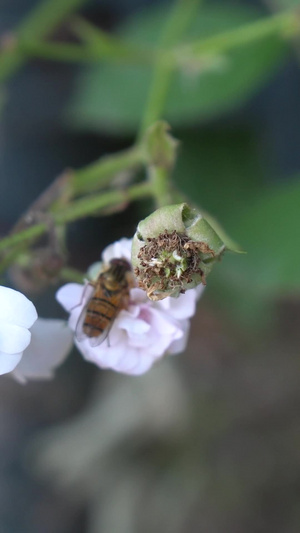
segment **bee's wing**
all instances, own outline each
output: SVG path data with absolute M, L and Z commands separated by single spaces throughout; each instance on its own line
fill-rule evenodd
M 108 337 L 110 331 L 112 327 L 114 320 L 113 318 L 110 323 L 106 329 L 98 336 L 94 337 L 88 337 L 88 340 L 91 347 L 95 347 L 98 346 L 104 342 Z
M 77 322 L 75 330 L 75 337 L 78 342 L 79 342 L 84 340 L 89 337 L 84 333 L 83 329 L 83 325 L 85 320 L 87 310 L 89 303 L 95 292 L 95 288 L 93 288 L 93 289 L 90 293 L 88 298 L 81 311 L 78 319 Z

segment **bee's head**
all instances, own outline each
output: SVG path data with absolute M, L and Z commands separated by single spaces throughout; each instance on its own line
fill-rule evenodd
M 126 273 L 131 271 L 132 269 L 130 264 L 127 260 L 120 258 L 115 258 L 117 259 L 112 259 L 110 262 L 110 268 L 112 276 L 118 281 L 121 282 L 124 278 Z

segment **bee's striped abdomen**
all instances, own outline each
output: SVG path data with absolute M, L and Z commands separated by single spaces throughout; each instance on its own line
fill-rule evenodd
M 115 303 L 111 301 L 104 298 L 102 291 L 97 291 L 94 296 L 90 301 L 86 313 L 85 320 L 83 324 L 83 330 L 85 334 L 89 337 L 96 337 L 100 335 L 109 327 L 111 322 L 115 317 L 117 313 L 119 305 L 119 297 L 113 299 L 117 301 Z

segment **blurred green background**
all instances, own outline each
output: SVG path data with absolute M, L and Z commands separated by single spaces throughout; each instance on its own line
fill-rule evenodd
M 6 378 L 2 379 L 1 430 L 0 533 L 141 533 L 163 532 L 178 533 L 297 533 L 300 529 L 299 319 L 300 165 L 300 101 L 299 40 L 272 36 L 189 64 L 174 78 L 163 117 L 171 124 L 173 135 L 181 141 L 174 176 L 175 183 L 195 203 L 215 217 L 225 230 L 248 254 L 227 254 L 211 275 L 192 327 L 187 353 L 163 363 L 142 378 L 130 378 L 100 371 L 73 355 L 51 383 L 21 387 Z M 0 231 L 2 235 L 63 168 L 83 166 L 103 154 L 121 149 L 132 144 L 146 101 L 151 75 L 150 65 L 133 66 L 103 63 L 81 66 L 35 58 L 3 85 L 0 145 Z M 168 1 L 118 0 L 92 0 L 82 4 L 80 14 L 94 24 L 140 47 L 155 45 L 172 3 Z M 70 226 L 68 234 L 70 264 L 83 269 L 98 257 L 104 246 L 123 236 L 131 237 L 138 221 L 150 209 L 150 204 L 132 205 L 127 211 L 100 220 L 92 218 Z M 296 1 L 205 0 L 182 42 L 229 30 L 300 3 Z M 2 1 L 0 8 L 0 28 L 3 33 L 13 29 L 38 2 L 27 0 Z M 41 316 L 63 316 L 53 298 L 55 288 L 34 298 Z M 54 33 L 54 39 L 72 41 L 69 15 Z

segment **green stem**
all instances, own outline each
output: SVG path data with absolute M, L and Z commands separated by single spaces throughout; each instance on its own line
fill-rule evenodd
M 154 54 L 149 51 L 144 51 L 112 38 L 106 36 L 107 42 L 95 43 L 86 42 L 80 45 L 71 43 L 57 42 L 49 42 L 31 39 L 27 41 L 23 40 L 19 41 L 19 50 L 29 57 L 37 57 L 49 60 L 71 62 L 92 62 L 107 61 L 119 64 L 143 64 L 153 62 L 154 58 Z
M 153 72 L 153 76 L 146 105 L 140 129 L 139 138 L 141 139 L 148 127 L 161 118 L 167 97 L 174 69 L 174 64 L 168 52 L 164 53 L 159 50 Z M 177 43 L 188 26 L 198 6 L 200 0 L 177 0 L 163 30 L 159 44 L 161 50 L 170 48 Z
M 172 194 L 170 180 L 170 172 L 168 168 L 153 165 L 149 165 L 149 180 L 152 185 L 153 195 L 155 199 L 157 209 L 166 205 L 172 204 Z
M 147 102 L 140 133 L 140 137 L 141 139 L 147 129 L 160 118 L 166 101 L 171 80 L 173 69 L 172 65 L 164 55 L 158 60 L 154 70 L 148 100 Z
M 17 259 L 19 255 L 22 251 L 23 247 L 22 248 L 14 249 L 11 250 L 2 257 L 0 257 L 0 275 L 2 275 L 11 264 Z M 1 281 L 0 284 L 1 286 Z
M 2 43 L 2 49 L 0 59 L 0 82 L 12 76 L 17 69 L 26 61 L 27 57 L 19 43 L 19 41 L 39 40 L 49 35 L 60 23 L 67 15 L 85 4 L 87 0 L 44 0 L 43 2 L 39 2 L 32 12 L 24 19 L 16 30 L 9 33 L 7 40 L 9 44 Z
M 127 42 L 107 33 L 100 28 L 95 26 L 89 22 L 77 16 L 73 21 L 71 26 L 76 36 L 92 51 L 99 57 L 108 59 L 112 61 L 136 63 L 140 63 L 144 64 L 153 61 L 154 57 L 153 51 Z
M 290 11 L 268 17 L 225 32 L 191 43 L 174 51 L 176 56 L 180 51 L 183 55 L 198 55 L 208 53 L 222 53 L 238 46 L 243 46 L 273 34 L 280 34 L 288 36 L 299 33 L 299 24 L 296 15 L 295 10 Z
M 99 212 L 99 210 L 119 204 L 132 201 L 140 198 L 153 197 L 153 192 L 152 185 L 146 182 L 129 187 L 126 191 L 117 190 L 104 193 L 81 199 L 76 201 L 68 207 L 50 213 L 55 224 L 64 224 Z M 42 235 L 47 229 L 47 224 L 42 222 L 17 233 L 8 236 L 0 241 L 0 251 L 15 246 Z
M 99 210 L 126 202 L 132 201 L 140 198 L 151 197 L 153 193 L 151 184 L 145 182 L 140 184 L 134 185 L 125 190 L 116 190 L 87 197 L 88 198 L 83 198 L 76 201 L 68 207 L 53 213 L 53 219 L 58 224 L 62 224 L 73 221 L 94 213 L 98 213 Z M 0 243 L 0 250 L 1 248 L 1 241 Z
M 102 157 L 89 165 L 81 169 L 73 171 L 72 183 L 71 185 L 73 194 L 77 195 L 84 192 L 89 192 L 103 187 L 109 184 L 112 178 L 122 171 L 135 170 L 143 165 L 144 161 L 144 155 L 142 149 L 138 146 L 134 146 L 126 150 L 110 155 Z
M 20 41 L 20 50 L 30 58 L 35 57 L 49 60 L 67 62 L 94 62 L 99 61 L 99 54 L 85 46 L 69 43 L 63 43 L 39 41 Z

